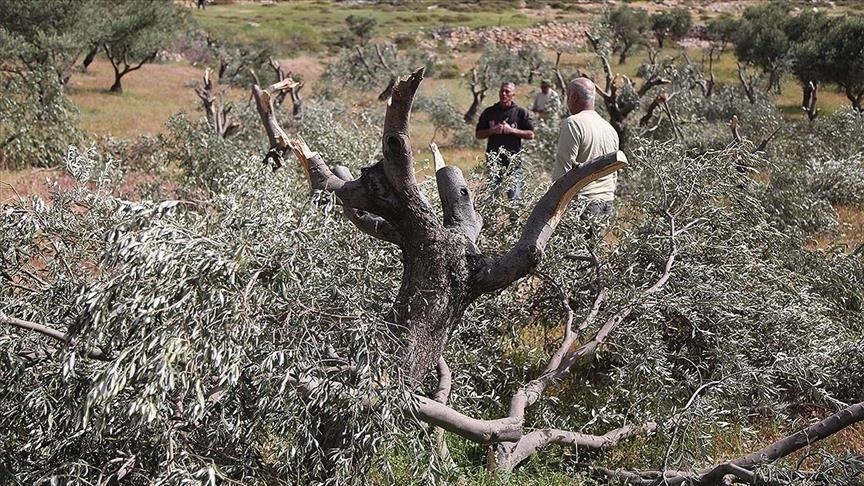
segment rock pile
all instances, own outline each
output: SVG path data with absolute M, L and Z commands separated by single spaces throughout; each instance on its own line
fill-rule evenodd
M 585 43 L 585 37 L 584 33 L 588 25 L 576 22 L 568 23 L 551 22 L 534 27 L 517 29 L 513 28 L 494 27 L 478 29 L 472 29 L 464 26 L 438 29 L 428 32 L 420 42 L 422 48 L 433 49 L 441 45 L 450 49 L 461 48 L 481 48 L 490 45 L 516 50 L 526 45 L 533 45 L 547 49 L 555 49 L 570 50 L 581 48 Z

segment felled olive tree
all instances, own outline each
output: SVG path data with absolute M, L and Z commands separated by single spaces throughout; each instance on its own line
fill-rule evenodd
M 758 483 L 767 477 L 846 484 L 861 471 L 854 456 L 823 455 L 812 443 L 862 418 L 860 366 L 864 267 L 860 252 L 809 252 L 795 223 L 779 227 L 762 193 L 766 185 L 738 167 L 762 167 L 763 159 L 854 153 L 860 145 L 861 120 L 850 112 L 821 130 L 755 154 L 747 140 L 714 148 L 633 138 L 635 160 L 605 238 L 596 238 L 575 211 L 563 211 L 538 267 L 502 290 L 477 297 L 452 324 L 428 319 L 438 296 L 408 286 L 443 271 L 456 288 L 442 290 L 441 309 L 458 300 L 462 270 L 497 265 L 525 240 L 525 234 L 489 216 L 496 202 L 477 196 L 472 209 L 488 217 L 480 237 L 470 240 L 477 222 L 457 198 L 440 197 L 456 169 L 441 166 L 435 178 L 402 185 L 410 191 L 393 192 L 388 174 L 409 174 L 407 105 L 419 82 L 419 74 L 398 84 L 379 139 L 374 115 L 343 123 L 349 114 L 313 104 L 298 127 L 319 153 L 311 156 L 297 143 L 310 178 L 283 170 L 263 176 L 259 157 L 202 130 L 191 140 L 178 131 L 164 143 L 183 145 L 181 157 L 202 159 L 183 168 L 197 186 L 222 166 L 226 173 L 199 199 L 132 202 L 112 196 L 98 157 L 71 151 L 65 162 L 81 184 L 50 197 L 6 200 L 0 214 L 0 445 L 0 476 L 21 483 L 75 482 L 136 484 L 234 481 L 245 484 L 448 482 L 475 477 L 484 464 L 504 478 L 547 485 L 549 477 L 597 476 L 599 482 L 716 484 L 718 480 Z M 359 200 L 364 191 L 384 195 L 368 205 L 413 204 L 378 219 L 349 206 L 346 219 L 334 216 L 340 190 Z M 819 461 L 807 470 L 782 462 L 766 469 L 765 464 L 808 444 Z M 334 180 L 324 159 L 368 166 L 356 181 Z M 748 431 L 756 417 L 792 435 L 773 443 Z M 728 435 L 750 437 L 755 456 L 715 448 Z M 444 359 L 435 359 L 437 377 L 422 367 L 418 348 L 444 346 Z M 271 155 L 278 160 L 290 146 L 263 106 L 277 145 Z M 526 191 L 526 201 L 547 202 L 556 185 Z M 404 228 L 413 246 L 358 234 L 353 224 L 400 242 Z M 308 181 L 329 184 L 308 198 Z M 442 260 L 454 255 L 477 265 Z M 788 418 L 813 416 L 814 410 L 826 421 Z M 836 140 L 827 154 L 821 139 Z M 429 249 L 427 234 L 443 247 Z M 604 454 L 615 443 L 628 449 Z M 423 326 L 446 323 L 451 330 Z
M 304 169 L 312 189 L 333 193 L 352 221 L 365 233 L 396 245 L 401 250 L 403 265 L 402 283 L 393 308 L 392 322 L 404 336 L 404 347 L 398 352 L 403 358 L 403 373 L 417 384 L 441 357 L 451 331 L 470 304 L 480 296 L 506 287 L 531 272 L 539 263 L 548 240 L 570 201 L 580 188 L 602 176 L 616 171 L 626 165 L 626 158 L 621 151 L 600 157 L 573 170 L 553 184 L 531 213 L 518 243 L 503 256 L 495 258 L 483 254 L 478 247 L 478 238 L 483 224 L 480 215 L 475 211 L 470 191 L 460 169 L 445 166 L 442 155 L 436 151 L 436 178 L 443 209 L 443 218 L 438 216 L 424 194 L 420 191 L 414 174 L 413 157 L 409 134 L 409 117 L 414 98 L 423 76 L 422 69 L 395 83 L 385 116 L 382 141 L 383 159 L 374 165 L 363 169 L 359 179 L 355 179 L 343 168 L 329 169 L 323 160 L 299 138 L 289 139 L 276 120 L 272 105 L 272 95 L 282 87 L 277 84 L 264 91 L 256 85 L 252 90 L 272 147 L 268 155 L 279 167 L 284 155 L 291 151 Z

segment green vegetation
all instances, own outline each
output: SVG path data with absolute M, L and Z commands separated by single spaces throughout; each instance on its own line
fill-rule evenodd
M 0 168 L 0 255 L 0 483 L 25 484 L 355 484 L 578 485 L 625 484 L 615 471 L 663 470 L 679 477 L 752 452 L 864 399 L 864 120 L 862 116 L 864 19 L 791 9 L 778 3 L 754 5 L 742 18 L 710 15 L 705 49 L 672 47 L 690 18 L 683 10 L 660 10 L 651 2 L 623 2 L 606 17 L 596 4 L 578 12 L 566 2 L 455 3 L 434 8 L 431 1 L 347 5 L 318 1 L 213 5 L 177 22 L 188 34 L 174 44 L 186 61 L 147 64 L 123 82 L 123 95 L 107 94 L 115 68 L 99 56 L 80 74 L 78 68 L 92 41 L 64 11 L 93 4 L 59 3 L 52 9 L 0 0 L 0 14 L 18 19 L 0 32 Z M 627 105 L 625 151 L 631 164 L 622 172 L 614 217 L 601 221 L 580 218 L 583 203 L 573 200 L 542 252 L 532 254 L 540 266 L 510 286 L 476 299 L 452 324 L 444 356 L 453 378 L 446 406 L 478 421 L 507 418 L 514 394 L 544 372 L 572 320 L 575 343 L 563 348 L 568 373 L 550 383 L 527 408 L 519 433 L 573 431 L 592 436 L 635 425 L 618 443 L 599 448 L 559 441 L 508 464 L 515 442 L 494 437 L 487 442 L 432 427 L 409 392 L 428 397 L 444 386 L 432 369 L 420 382 L 404 380 L 392 304 L 399 301 L 408 254 L 433 248 L 376 239 L 358 231 L 349 218 L 376 216 L 326 187 L 310 191 L 310 179 L 288 150 L 279 171 L 261 164 L 269 147 L 256 107 L 250 101 L 251 67 L 265 87 L 275 79 L 267 60 L 272 56 L 305 82 L 303 116 L 293 117 L 288 100 L 275 113 L 289 137 L 299 134 L 330 168 L 343 164 L 367 191 L 392 140 L 381 136 L 390 82 L 422 65 L 427 70 L 410 112 L 410 140 L 417 183 L 396 198 L 421 194 L 437 222 L 450 203 L 440 193 L 427 143 L 435 141 L 452 171 L 461 168 L 484 229 L 469 250 L 483 266 L 511 250 L 551 185 L 547 173 L 557 142 L 558 116 L 537 120 L 536 136 L 519 159 L 527 174 L 520 206 L 491 194 L 479 143 L 462 117 L 472 98 L 466 73 L 476 67 L 491 88 L 481 106 L 493 104 L 498 81 L 519 82 L 518 101 L 526 105 L 541 76 L 554 79 L 555 50 L 528 41 L 514 48 L 468 45 L 433 51 L 419 48 L 425 29 L 459 25 L 524 27 L 556 17 L 590 22 L 597 53 L 567 45 L 557 67 L 565 80 L 585 71 L 605 87 L 601 57 L 617 53 L 624 62 L 609 68 L 619 98 L 599 105 L 600 112 Z M 858 425 L 752 471 L 753 481 L 846 486 L 864 478 L 864 430 Z M 194 93 L 205 67 L 211 68 L 239 130 L 228 140 L 213 133 Z M 61 167 L 66 178 L 33 195 L 7 186 L 18 175 L 61 180 L 56 171 L 27 172 L 32 167 Z M 120 1 L 133 12 L 112 19 L 132 29 L 109 29 L 132 47 L 146 14 Z M 802 116 L 799 84 L 817 84 L 819 116 Z M 415 208 L 405 206 L 365 229 L 373 235 Z M 738 78 L 738 62 L 755 83 L 748 98 Z M 642 33 L 627 43 L 611 19 Z M 416 305 L 439 301 L 441 295 L 424 289 Z M 663 80 L 639 93 L 649 79 Z
M 338 40 L 346 28 L 348 18 L 365 19 L 375 25 L 375 31 L 381 40 L 400 32 L 409 32 L 416 35 L 435 28 L 465 26 L 473 29 L 493 26 L 519 28 L 532 26 L 539 20 L 530 18 L 516 9 L 513 2 L 504 2 L 500 8 L 481 7 L 476 9 L 459 8 L 443 3 L 434 8 L 413 10 L 393 8 L 381 8 L 360 4 L 356 6 L 339 8 L 319 1 L 300 0 L 266 5 L 252 3 L 239 3 L 234 5 L 216 6 L 196 12 L 196 17 L 202 25 L 214 38 L 265 46 L 286 54 L 295 54 L 305 52 L 320 53 L 327 50 L 327 45 L 339 44 Z M 565 18 L 576 18 L 572 13 Z

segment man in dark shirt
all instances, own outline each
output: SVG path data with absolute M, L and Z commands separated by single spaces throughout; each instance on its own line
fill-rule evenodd
M 522 146 L 522 140 L 532 140 L 534 136 L 534 129 L 532 121 L 527 110 L 515 104 L 514 99 L 516 92 L 515 84 L 511 82 L 503 82 L 499 91 L 499 102 L 485 109 L 480 116 L 474 135 L 479 139 L 487 139 L 486 155 L 488 168 L 493 171 L 492 186 L 496 192 L 514 155 L 520 151 Z M 518 202 L 522 177 L 522 166 L 516 166 L 513 171 L 516 178 L 514 187 L 508 190 L 508 198 Z M 499 167 L 492 167 L 497 163 Z

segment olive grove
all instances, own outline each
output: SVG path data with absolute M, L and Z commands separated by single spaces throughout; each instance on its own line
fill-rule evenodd
M 631 100 L 647 121 L 628 131 L 627 150 L 595 159 L 551 183 L 543 179 L 556 133 L 548 127 L 520 158 L 531 179 L 520 207 L 497 197 L 477 174 L 446 165 L 447 147 L 418 148 L 409 122 L 425 71 L 395 78 L 383 106 L 353 114 L 337 99 L 316 99 L 298 119 L 272 102 L 296 83 L 290 78 L 252 89 L 255 106 L 239 110 L 231 138 L 203 121 L 174 117 L 148 156 L 148 165 L 181 169 L 179 192 L 151 186 L 135 201 L 122 197 L 119 184 L 136 159 L 130 151 L 71 147 L 60 157 L 77 184 L 42 197 L 13 198 L 0 207 L 0 483 L 176 484 L 191 481 L 250 484 L 483 482 L 487 471 L 503 482 L 611 484 L 860 484 L 864 465 L 860 456 L 812 446 L 864 418 L 864 247 L 812 249 L 813 236 L 833 234 L 839 222 L 833 205 L 864 203 L 864 120 L 856 110 L 842 110 L 813 124 L 788 122 L 762 97 L 751 103 L 733 86 L 721 85 L 706 97 L 689 65 L 659 62 L 644 69 L 663 77 L 663 115 L 653 115 L 648 97 Z M 617 169 L 623 174 L 615 216 L 608 220 L 585 219 L 576 193 L 585 183 Z M 757 446 L 730 455 L 717 447 L 716 437 L 745 437 Z M 622 84 L 605 61 L 608 97 Z M 350 57 L 346 52 L 335 62 L 345 70 Z M 369 75 L 367 89 L 385 79 Z

